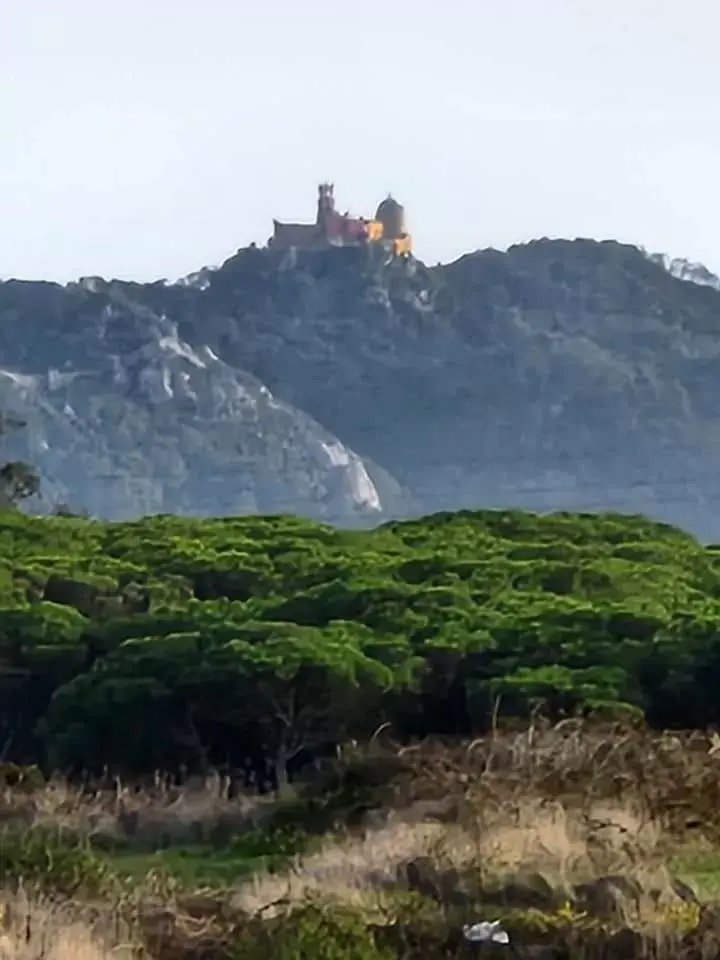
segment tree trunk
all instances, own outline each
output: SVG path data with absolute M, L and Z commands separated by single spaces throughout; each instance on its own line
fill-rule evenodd
M 277 793 L 282 796 L 286 792 L 289 785 L 287 766 L 289 755 L 285 744 L 281 742 L 278 748 L 275 759 L 275 768 L 277 788 Z

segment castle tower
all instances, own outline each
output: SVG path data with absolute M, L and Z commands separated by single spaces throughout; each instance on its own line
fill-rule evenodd
M 404 207 L 399 203 L 389 194 L 388 197 L 379 204 L 376 212 L 375 219 L 381 223 L 383 227 L 383 238 L 390 240 L 394 240 L 405 236 L 405 214 Z
M 319 184 L 318 191 L 317 217 L 316 222 L 318 226 L 325 226 L 335 213 L 334 184 L 326 183 Z

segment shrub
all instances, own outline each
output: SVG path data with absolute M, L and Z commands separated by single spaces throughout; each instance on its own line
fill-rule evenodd
M 107 891 L 113 884 L 114 875 L 106 863 L 92 851 L 87 843 L 71 835 L 60 832 L 34 828 L 24 831 L 0 830 L 0 884 L 14 886 L 20 883 L 49 892 L 70 896 L 80 893 L 91 895 Z
M 312 899 L 269 921 L 258 915 L 244 930 L 236 945 L 235 956 L 244 960 L 391 960 L 394 954 L 377 944 L 367 921 L 360 912 L 348 907 L 338 905 L 328 906 Z

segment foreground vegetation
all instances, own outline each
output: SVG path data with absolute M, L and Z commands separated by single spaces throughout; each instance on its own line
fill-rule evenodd
M 553 957 L 720 956 L 720 751 L 720 737 L 681 730 L 708 729 L 718 722 L 720 554 L 678 530 L 637 517 L 485 512 L 443 514 L 363 532 L 340 531 L 287 516 L 216 520 L 164 517 L 113 525 L 70 516 L 29 517 L 7 509 L 0 519 L 0 960 L 130 957 L 272 960 L 429 960 L 477 953 L 462 937 L 465 923 L 501 919 L 515 948 Z
M 61 781 L 5 788 L 0 804 L 0 898 L 4 909 L 0 949 L 2 960 L 109 960 L 115 958 L 234 960 L 436 960 L 477 955 L 477 946 L 464 941 L 464 925 L 498 918 L 510 936 L 514 956 L 635 958 L 720 957 L 720 910 L 714 904 L 720 881 L 720 740 L 698 734 L 658 734 L 565 721 L 553 727 L 540 721 L 521 731 L 495 729 L 486 737 L 452 745 L 430 741 L 400 751 L 380 738 L 366 747 L 354 747 L 318 781 L 281 798 L 230 797 L 221 777 L 180 788 L 161 783 L 138 791 L 117 783 L 115 790 L 91 795 Z M 219 869 L 203 876 L 185 869 L 194 856 Z M 485 947 L 482 952 L 496 957 L 507 947 Z

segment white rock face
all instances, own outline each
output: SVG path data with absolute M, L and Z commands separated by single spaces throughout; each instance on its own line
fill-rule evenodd
M 108 517 L 126 517 L 148 512 L 224 513 L 261 512 L 298 512 L 332 520 L 368 517 L 381 514 L 385 506 L 363 459 L 309 416 L 274 397 L 266 385 L 253 376 L 226 364 L 210 346 L 193 347 L 180 338 L 176 324 L 163 317 L 154 317 L 144 342 L 126 355 L 107 354 L 97 370 L 50 369 L 41 375 L 0 368 L 0 408 L 16 410 L 28 424 L 9 439 L 19 456 L 29 457 L 40 466 L 49 496 Z
M 327 454 L 331 466 L 344 472 L 343 480 L 349 497 L 356 506 L 364 507 L 381 513 L 382 507 L 380 496 L 361 458 L 347 449 L 341 442 L 337 441 L 332 444 L 321 443 L 322 447 Z
M 673 276 L 679 279 L 702 286 L 707 286 L 720 291 L 720 278 L 711 272 L 705 265 L 680 258 L 673 258 L 666 254 L 648 254 L 650 260 L 661 265 Z

